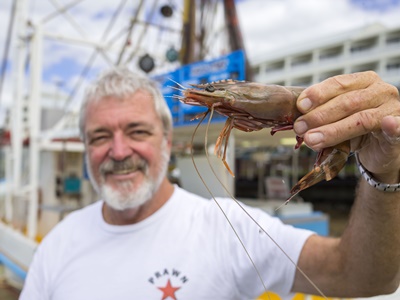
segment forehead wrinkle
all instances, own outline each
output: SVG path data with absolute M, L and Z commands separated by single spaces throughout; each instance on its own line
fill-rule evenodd
M 142 126 L 144 127 L 153 129 L 154 128 L 154 124 L 145 122 L 131 122 L 127 124 L 126 127 L 128 129 L 134 128 Z
M 128 128 L 137 127 L 143 125 L 149 125 L 144 122 L 136 121 L 132 121 L 134 122 L 130 122 L 125 126 Z

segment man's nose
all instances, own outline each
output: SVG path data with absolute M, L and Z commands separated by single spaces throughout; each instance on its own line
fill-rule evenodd
M 123 160 L 128 157 L 132 154 L 132 150 L 129 145 L 128 141 L 126 139 L 123 135 L 115 135 L 113 138 L 110 151 L 109 152 L 110 157 L 118 161 Z

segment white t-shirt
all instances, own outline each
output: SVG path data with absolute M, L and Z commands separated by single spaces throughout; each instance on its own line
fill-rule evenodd
M 133 225 L 119 226 L 107 224 L 102 217 L 101 209 L 104 202 L 99 201 L 69 215 L 50 232 L 38 247 L 28 273 L 20 300 L 78 300 L 143 299 L 147 300 L 216 299 L 254 299 L 265 291 L 257 273 L 226 219 L 214 201 L 204 199 L 175 186 L 174 193 L 164 206 L 148 218 Z M 260 272 L 268 290 L 273 291 L 284 297 L 288 295 L 294 279 L 295 267 L 270 239 L 231 199 L 218 199 L 230 221 L 241 238 L 252 259 Z M 291 227 L 257 209 L 246 207 L 249 212 L 288 254 L 296 262 L 304 243 L 312 232 Z

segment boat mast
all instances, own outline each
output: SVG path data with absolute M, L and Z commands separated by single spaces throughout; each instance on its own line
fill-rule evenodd
M 230 46 L 232 51 L 238 50 L 242 50 L 244 52 L 246 65 L 246 80 L 252 81 L 252 74 L 251 70 L 250 65 L 247 58 L 244 44 L 239 24 L 239 22 L 236 10 L 235 1 L 233 0 L 224 0 L 224 4 L 225 20 L 228 31 L 229 37 Z

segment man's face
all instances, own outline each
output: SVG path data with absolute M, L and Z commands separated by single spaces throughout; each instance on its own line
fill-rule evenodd
M 112 207 L 120 210 L 139 206 L 150 199 L 154 195 L 165 175 L 171 148 L 170 141 L 164 138 L 162 122 L 155 111 L 152 99 L 148 92 L 139 91 L 123 100 L 111 97 L 105 98 L 97 103 L 91 103 L 87 106 L 85 125 L 86 147 L 88 168 L 92 183 L 107 203 Z

